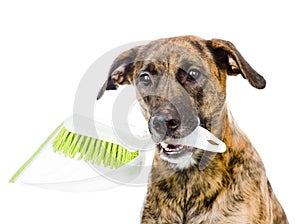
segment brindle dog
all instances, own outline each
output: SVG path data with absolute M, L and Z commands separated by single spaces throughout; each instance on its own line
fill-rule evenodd
M 254 87 L 260 89 L 264 88 L 266 84 L 265 79 L 254 70 L 241 55 L 232 43 L 218 39 L 206 40 L 191 36 L 184 36 L 157 40 L 145 45 L 133 48 L 120 54 L 113 63 L 105 86 L 107 90 L 114 89 L 123 84 L 133 84 L 137 90 L 137 98 L 142 108 L 149 125 L 149 129 L 153 139 L 157 143 L 152 170 L 149 177 L 148 191 L 142 214 L 142 224 L 159 223 L 168 224 L 196 224 L 200 223 L 221 224 L 229 223 L 248 224 L 252 223 L 259 224 L 273 223 L 282 224 L 288 223 L 285 213 L 275 196 L 266 175 L 265 169 L 261 159 L 248 138 L 239 128 L 226 105 L 226 81 L 227 75 L 236 75 L 240 74 Z M 226 144 L 226 152 L 215 154 L 191 147 L 171 144 L 166 143 L 169 138 L 180 138 L 185 136 L 195 129 L 199 124 L 211 132 Z M 103 88 L 99 96 L 104 92 Z

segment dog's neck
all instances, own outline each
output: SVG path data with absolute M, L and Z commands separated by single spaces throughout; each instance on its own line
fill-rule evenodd
M 249 140 L 243 131 L 240 129 L 226 103 L 223 107 L 219 112 L 212 113 L 215 115 L 212 117 L 210 117 L 208 124 L 204 124 L 209 131 L 226 144 L 227 148 L 236 149 L 238 150 L 246 147 L 245 144 L 251 144 Z
M 231 150 L 239 151 L 248 148 L 251 144 L 250 140 L 248 138 L 245 133 L 241 130 L 233 117 L 228 108 L 227 111 L 224 121 L 225 119 L 225 126 L 224 133 L 222 137 L 223 142 L 227 145 L 227 150 L 233 149 Z

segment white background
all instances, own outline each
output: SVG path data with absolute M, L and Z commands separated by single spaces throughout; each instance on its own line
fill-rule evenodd
M 257 148 L 265 164 L 268 176 L 276 194 L 285 209 L 291 223 L 300 223 L 299 212 L 299 158 L 300 153 L 299 134 L 299 75 L 299 4 L 295 1 L 158 1 L 116 1 L 51 1 L 47 3 L 40 1 L 0 1 L 0 69 L 1 113 L 0 120 L 1 136 L 0 177 L 0 223 L 139 223 L 140 212 L 146 191 L 146 187 L 121 187 L 107 191 L 78 193 L 53 191 L 15 184 L 7 184 L 11 176 L 35 150 L 59 123 L 71 114 L 76 90 L 80 80 L 88 67 L 100 56 L 113 48 L 129 42 L 181 35 L 192 34 L 208 39 L 219 38 L 232 41 L 247 60 L 268 82 L 265 90 L 256 90 L 240 77 L 233 77 L 228 80 L 228 102 L 235 118 Z

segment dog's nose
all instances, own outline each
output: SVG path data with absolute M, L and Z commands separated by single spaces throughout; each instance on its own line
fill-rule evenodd
M 178 129 L 180 125 L 180 121 L 178 113 L 175 111 L 167 109 L 163 109 L 153 115 L 150 120 L 149 127 L 151 133 L 155 141 L 159 142 L 168 137 L 166 136 L 171 137 L 173 132 L 174 132 Z

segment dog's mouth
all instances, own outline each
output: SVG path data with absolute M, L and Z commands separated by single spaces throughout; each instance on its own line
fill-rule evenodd
M 162 142 L 162 143 L 159 144 L 159 147 L 162 152 L 163 153 L 168 156 L 173 156 L 180 157 L 180 155 L 184 155 L 182 154 L 193 152 L 194 148 L 189 146 L 182 145 L 178 145 L 170 144 Z
M 159 150 L 160 150 L 159 154 L 162 159 L 168 162 L 173 165 L 175 169 L 179 169 L 181 170 L 189 167 L 194 164 L 195 164 L 195 160 L 193 159 L 193 155 L 196 148 L 190 147 L 192 146 L 180 145 L 171 144 L 163 142 L 159 144 Z

